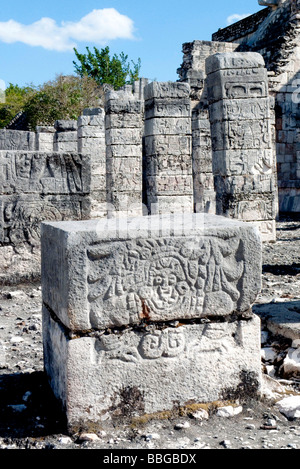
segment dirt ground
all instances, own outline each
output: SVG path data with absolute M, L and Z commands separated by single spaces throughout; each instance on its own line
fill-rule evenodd
M 139 454 L 138 450 L 149 452 L 164 450 L 193 454 L 202 449 L 300 449 L 300 419 L 290 420 L 276 409 L 275 398 L 265 398 L 234 403 L 234 408 L 239 410 L 233 417 L 218 416 L 218 405 L 210 405 L 204 419 L 198 414 L 189 410 L 158 419 L 150 418 L 137 422 L 121 422 L 117 425 L 103 424 L 103 428 L 93 435 L 76 434 L 69 436 L 65 418 L 52 394 L 43 371 L 41 296 L 41 289 L 39 284 L 3 286 L 0 291 L 0 449 L 99 449 L 106 450 L 105 454 L 120 456 L 130 449 L 133 454 Z M 277 223 L 277 243 L 265 244 L 263 255 L 263 288 L 253 312 L 258 313 L 261 305 L 269 305 L 270 309 L 281 302 L 300 302 L 300 221 L 285 219 Z M 277 368 L 278 376 L 273 376 L 287 395 L 300 395 L 300 382 L 295 378 L 283 381 L 280 375 L 280 364 L 277 358 Z M 275 339 L 281 348 L 281 356 L 290 344 L 288 339 L 269 336 L 272 343 Z

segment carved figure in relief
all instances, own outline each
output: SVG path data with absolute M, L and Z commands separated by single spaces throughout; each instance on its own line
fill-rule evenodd
M 155 361 L 170 360 L 180 358 L 196 356 L 200 353 L 213 352 L 221 354 L 233 349 L 240 344 L 241 338 L 238 333 L 238 327 L 235 323 L 229 324 L 212 324 L 205 325 L 199 335 L 198 325 L 196 334 L 190 334 L 190 340 L 186 340 L 186 332 L 185 327 L 169 328 L 162 330 L 154 330 L 151 332 L 143 334 L 126 332 L 120 335 L 116 334 L 102 335 L 95 343 L 96 358 L 95 363 L 99 365 L 103 359 L 118 360 L 128 363 L 138 364 L 146 360 Z
M 200 241 L 191 243 L 192 247 L 183 247 L 181 243 L 172 243 L 167 240 L 141 240 L 127 244 L 116 242 L 109 243 L 105 246 L 96 246 L 88 248 L 88 283 L 89 289 L 88 298 L 90 305 L 90 319 L 93 327 L 99 327 L 107 315 L 114 324 L 135 323 L 142 319 L 147 320 L 165 320 L 177 318 L 200 317 L 204 315 L 216 315 L 211 306 L 216 302 L 223 305 L 222 313 L 226 315 L 232 312 L 240 297 L 238 282 L 244 272 L 244 262 L 238 258 L 241 240 L 232 239 L 225 242 L 219 238 L 204 238 Z
M 31 170 L 31 162 L 32 158 L 30 154 L 26 153 L 20 153 L 15 156 L 15 160 L 16 174 L 17 178 L 23 178 L 28 179 L 30 178 Z
M 74 193 L 81 191 L 83 187 L 81 174 L 82 162 L 80 155 L 66 154 L 49 154 L 37 152 L 13 152 L 8 151 L 5 157 L 1 157 L 0 162 L 0 182 L 3 186 L 9 184 L 11 188 L 18 192 L 43 192 L 43 189 L 50 188 L 49 192 L 54 191 L 59 193 L 60 191 Z
M 5 205 L 2 216 L 4 221 L 3 226 L 4 232 L 6 233 L 5 240 L 6 244 L 8 242 L 14 245 L 18 245 L 25 242 L 33 246 L 40 244 L 40 224 L 43 220 L 52 221 L 60 221 L 62 217 L 58 209 L 54 207 L 51 203 L 45 203 L 41 201 L 29 200 L 22 200 L 20 201 L 12 202 Z

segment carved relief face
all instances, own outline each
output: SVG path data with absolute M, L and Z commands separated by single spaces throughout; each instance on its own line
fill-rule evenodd
M 162 258 L 161 260 L 156 262 L 151 268 L 150 275 L 154 289 L 151 299 L 158 308 L 167 308 L 176 304 L 179 300 L 189 289 L 188 285 L 185 279 L 185 275 L 183 267 L 177 259 L 171 258 Z

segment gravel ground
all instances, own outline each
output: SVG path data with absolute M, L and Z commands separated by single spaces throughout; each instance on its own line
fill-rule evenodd
M 0 449 L 100 449 L 107 450 L 105 454 L 126 454 L 126 450 L 147 450 L 148 453 L 163 450 L 193 454 L 203 449 L 300 449 L 300 419 L 289 419 L 277 409 L 275 402 L 286 395 L 300 395 L 300 383 L 296 378 L 284 379 L 280 370 L 285 352 L 291 344 L 290 340 L 268 334 L 269 343 L 277 346 L 278 352 L 276 364 L 272 378 L 273 392 L 259 401 L 253 400 L 222 404 L 229 410 L 234 411 L 235 415 L 228 417 L 220 416 L 218 409 L 219 403 L 210 404 L 205 411 L 189 409 L 184 412 L 180 410 L 167 418 L 154 418 L 136 422 L 123 422 L 113 427 L 106 423 L 97 434 L 84 434 L 68 435 L 65 419 L 47 384 L 43 371 L 41 302 L 41 290 L 38 284 L 0 287 Z M 267 304 L 271 307 L 281 302 L 299 302 L 300 313 L 300 221 L 285 220 L 277 223 L 278 239 L 276 243 L 265 245 L 263 256 L 263 289 L 253 310 L 258 313 L 261 305 Z M 267 372 L 266 363 L 261 364 Z

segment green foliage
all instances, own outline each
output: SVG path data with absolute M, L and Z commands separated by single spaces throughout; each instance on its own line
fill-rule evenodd
M 88 77 L 63 76 L 59 75 L 54 81 L 50 81 L 40 86 L 34 95 L 25 103 L 24 108 L 30 128 L 34 129 L 38 125 L 53 125 L 56 120 L 61 119 L 76 119 L 81 115 L 84 108 L 89 107 L 96 107 L 100 105 L 99 101 L 101 97 L 102 92 L 95 81 Z
M 92 78 L 100 85 L 109 84 L 115 89 L 118 89 L 126 84 L 131 84 L 138 79 L 141 66 L 141 60 L 138 59 L 137 63 L 128 60 L 128 55 L 126 55 L 122 52 L 119 56 L 115 53 L 111 58 L 109 47 L 106 47 L 100 50 L 94 47 L 94 53 L 92 53 L 88 46 L 86 47 L 87 53 L 85 54 L 80 54 L 75 47 L 74 51 L 79 64 L 74 61 L 75 70 L 80 77 L 88 76 Z
M 31 86 L 20 87 L 20 86 L 10 83 L 5 92 L 5 103 L 0 103 L 0 128 L 3 128 L 8 125 L 18 112 L 20 112 L 23 108 L 28 99 L 32 97 L 36 91 L 35 87 Z
M 38 90 L 26 103 L 24 107 L 30 127 L 33 129 L 38 125 L 53 125 L 56 120 L 61 119 L 77 119 L 81 114 L 84 108 L 89 107 L 96 107 L 100 105 L 99 101 L 102 92 L 95 81 L 88 77 L 63 76 L 59 75 L 54 81 L 50 81 L 41 86 Z

